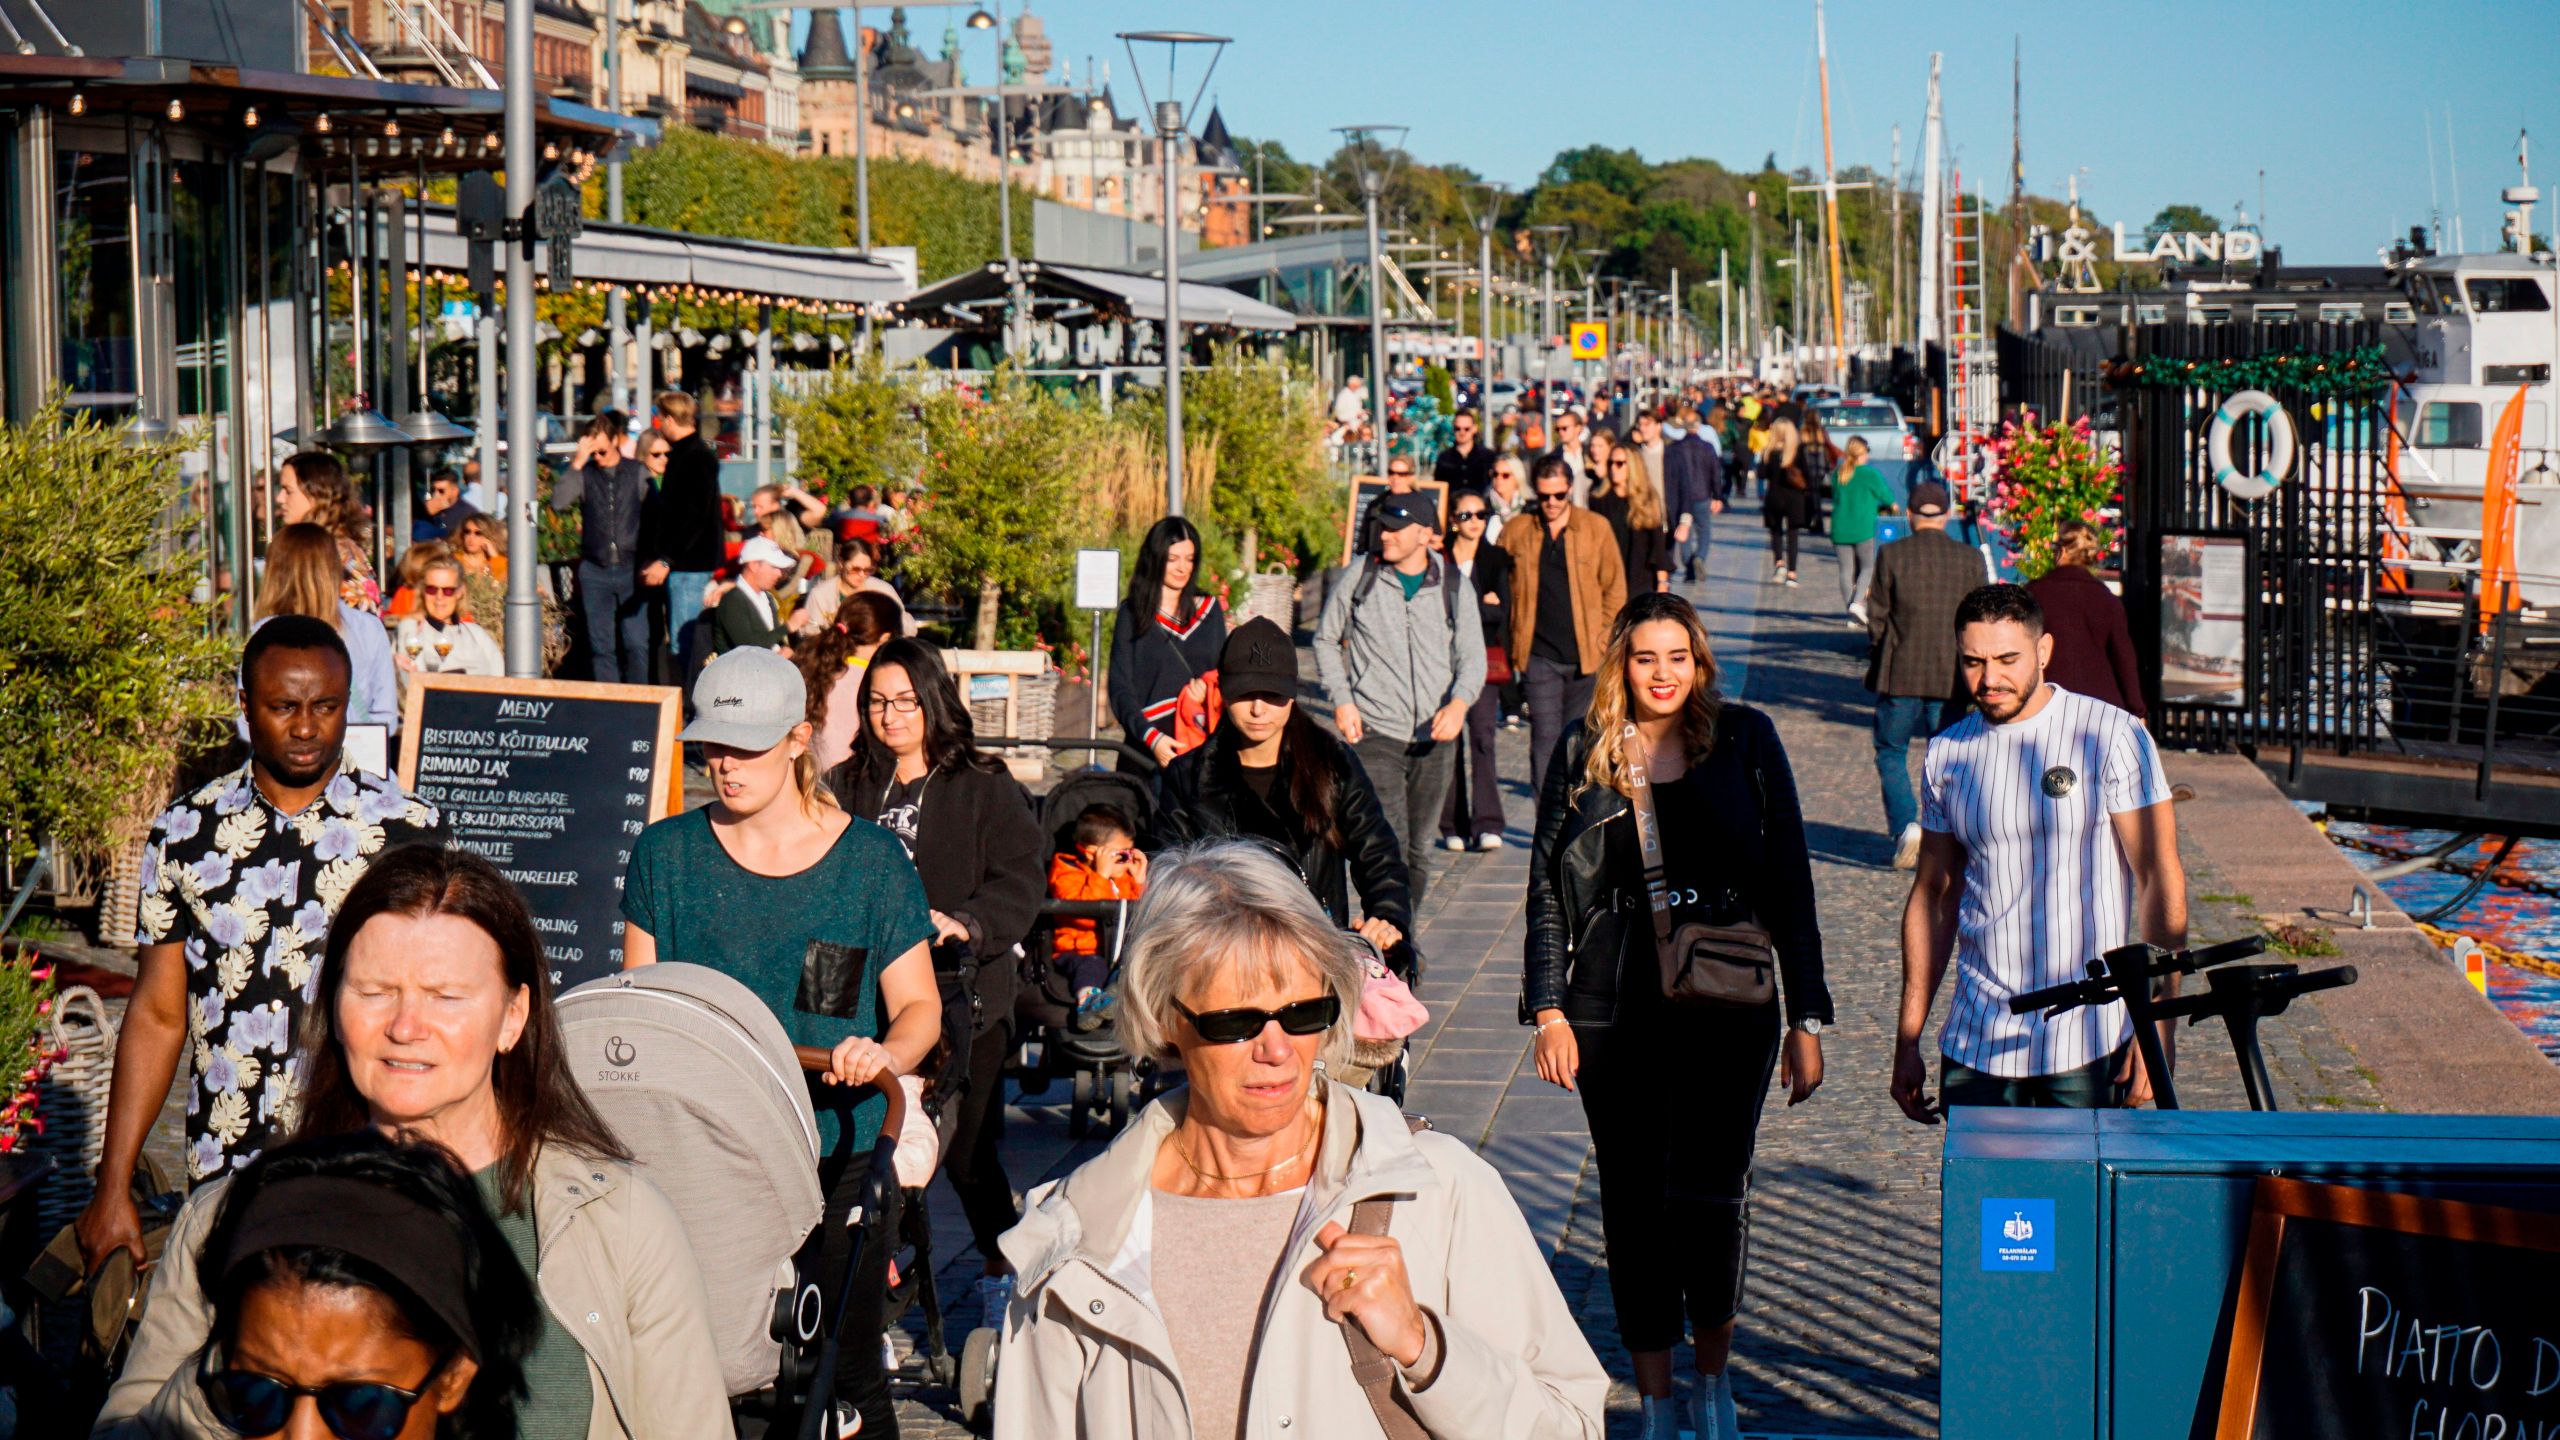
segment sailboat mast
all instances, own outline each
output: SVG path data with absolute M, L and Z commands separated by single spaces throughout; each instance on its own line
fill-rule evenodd
M 1847 383 L 1847 363 L 1837 190 L 1834 162 L 1831 106 L 1823 0 L 1816 0 L 1817 48 L 1823 129 L 1825 229 L 1835 381 L 1845 391 Z

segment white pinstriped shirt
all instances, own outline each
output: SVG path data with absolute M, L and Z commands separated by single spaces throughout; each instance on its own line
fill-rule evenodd
M 2052 1075 L 2076 1069 L 2108 1055 L 2129 1040 L 2130 1026 L 2122 1004 L 2077 1009 L 2056 1018 L 2010 1015 L 2007 1001 L 2016 994 L 2081 978 L 2090 959 L 2135 937 L 2132 872 L 2114 833 L 2110 817 L 2167 801 L 2170 789 L 2151 738 L 2131 715 L 2113 706 L 2051 685 L 2044 708 L 2030 719 L 1992 726 L 1977 711 L 1929 742 L 1923 772 L 1923 829 L 1952 836 L 1966 848 L 1953 966 L 1957 981 L 1939 1041 L 1943 1054 L 1959 1063 L 2004 1078 Z

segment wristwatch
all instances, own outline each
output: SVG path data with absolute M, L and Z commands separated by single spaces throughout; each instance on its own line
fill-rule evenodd
M 1817 1017 L 1806 1016 L 1793 1022 L 1793 1028 L 1810 1036 L 1819 1037 L 1825 1028 L 1825 1022 Z

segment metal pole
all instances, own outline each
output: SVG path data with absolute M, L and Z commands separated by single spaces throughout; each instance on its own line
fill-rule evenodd
M 771 482 L 773 439 L 772 408 L 773 381 L 772 304 L 767 300 L 759 303 L 754 373 L 750 387 L 753 421 L 752 437 L 755 448 L 755 478 L 759 488 Z
M 1369 359 L 1369 382 L 1374 440 L 1373 450 L 1378 476 L 1386 474 L 1388 466 L 1388 431 L 1385 383 L 1386 373 L 1384 346 L 1384 275 L 1378 204 L 1384 178 L 1374 170 L 1366 170 L 1362 176 L 1367 245 L 1369 320 L 1371 347 Z
M 859 250 L 867 257 L 872 245 L 870 198 L 868 180 L 869 53 L 867 44 L 863 43 L 859 4 L 848 6 L 854 21 L 856 108 L 854 136 L 857 200 L 857 237 Z
M 1729 250 L 1720 247 L 1718 272 L 1719 350 L 1719 368 L 1732 369 L 1731 292 L 1729 274 Z
M 635 394 L 626 357 L 627 333 L 626 288 L 618 284 L 609 289 L 607 300 L 607 379 L 612 408 L 629 413 L 643 403 Z M 606 43 L 606 109 L 618 115 L 622 108 L 620 65 L 621 42 L 620 0 L 605 0 L 604 28 Z M 621 136 L 615 135 L 607 152 L 606 220 L 618 225 L 625 220 Z
M 1162 207 L 1165 329 L 1163 340 L 1167 460 L 1167 514 L 1177 516 L 1183 513 L 1182 347 L 1179 288 L 1178 148 L 1183 129 L 1182 107 L 1176 100 L 1159 101 L 1156 113 L 1163 177 L 1163 203 Z
M 993 7 L 996 59 L 994 90 L 996 117 L 995 133 L 999 160 L 999 201 L 1000 247 L 1007 281 L 1007 296 L 1003 334 L 1003 352 L 1008 357 L 1013 356 L 1020 317 L 1021 278 L 1014 252 L 1011 215 L 1009 120 L 1004 89 L 1004 62 L 1005 36 L 1002 0 L 994 0 Z M 1173 223 L 1174 197 L 1169 183 L 1166 199 L 1169 232 Z
M 1488 197 L 1488 211 L 1480 221 L 1479 314 L 1484 347 L 1481 369 L 1482 383 L 1480 387 L 1480 443 L 1491 444 L 1495 435 L 1492 396 L 1494 377 L 1494 342 L 1492 316 L 1492 277 L 1491 254 L 1492 216 Z
M 541 673 L 542 619 L 535 586 L 536 558 L 536 346 L 531 235 L 522 235 L 507 245 L 504 269 L 507 343 L 507 504 L 509 551 L 517 562 L 510 566 L 504 634 L 508 675 L 531 678 Z M 512 224 L 529 225 L 534 204 L 539 157 L 534 121 L 533 0 L 505 0 L 504 59 L 505 210 Z
M 1554 254 L 1551 246 L 1542 247 L 1542 328 L 1536 340 L 1538 350 L 1542 421 L 1546 442 L 1552 449 L 1556 444 L 1553 436 L 1554 414 L 1551 378 L 1551 342 L 1554 331 Z

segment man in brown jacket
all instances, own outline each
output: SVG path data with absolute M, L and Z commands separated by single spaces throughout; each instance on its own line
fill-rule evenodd
M 1872 654 L 1865 684 L 1878 697 L 1874 728 L 1874 747 L 1889 835 L 1896 840 L 1895 868 L 1915 867 L 1923 833 L 1909 769 L 1910 742 L 1933 735 L 1947 722 L 1951 697 L 1957 696 L 1960 658 L 1954 616 L 1964 597 L 1988 578 L 1982 555 L 1947 533 L 1951 499 L 1943 485 L 1926 481 L 1912 485 L 1908 499 L 1913 534 L 1882 547 L 1877 553 L 1868 600 Z
M 1505 527 L 1499 542 L 1513 562 L 1513 599 L 1509 625 L 1509 651 L 1524 680 L 1531 723 L 1533 793 L 1543 797 L 1548 761 L 1566 726 L 1586 713 L 1611 627 L 1626 600 L 1625 574 L 1613 531 L 1605 520 L 1572 504 L 1573 474 L 1560 454 L 1551 453 L 1538 459 L 1531 475 L 1536 524 L 1526 514 Z

